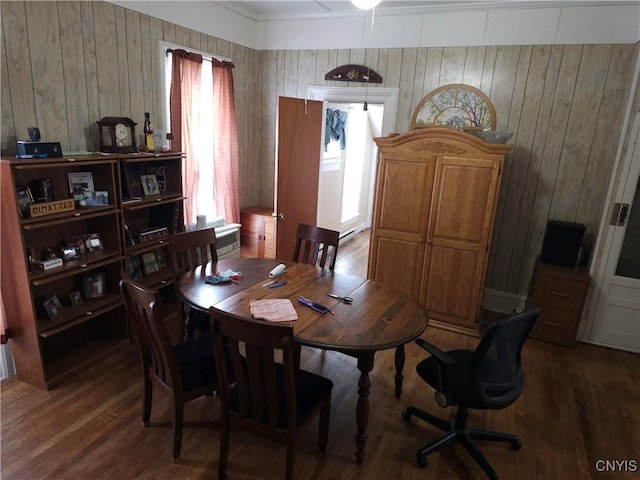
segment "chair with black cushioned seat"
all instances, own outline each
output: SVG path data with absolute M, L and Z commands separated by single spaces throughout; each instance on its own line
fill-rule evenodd
M 329 257 L 329 269 L 333 271 L 337 259 L 339 238 L 339 232 L 315 226 L 304 224 L 299 224 L 297 231 L 295 249 L 294 247 L 293 261 L 299 261 L 324 268 Z M 304 250 L 302 248 L 304 243 Z
M 326 450 L 328 436 L 332 383 L 329 379 L 297 368 L 294 359 L 293 324 L 277 324 L 234 316 L 211 308 L 211 332 L 220 382 L 221 413 L 222 421 L 219 462 L 219 479 L 225 479 L 227 470 L 231 427 L 241 428 L 274 439 L 286 442 L 287 450 L 285 478 L 291 480 L 293 476 L 297 432 L 319 413 L 319 448 Z M 236 381 L 234 385 L 229 384 L 228 371 L 232 371 Z M 229 366 L 223 352 L 222 345 L 228 345 Z M 282 363 L 275 362 L 281 354 Z
M 120 287 L 127 313 L 133 326 L 142 366 L 143 380 L 143 407 L 142 418 L 144 426 L 148 427 L 150 422 L 153 390 L 154 385 L 173 400 L 173 434 L 172 461 L 180 457 L 183 426 L 183 409 L 186 402 L 205 395 L 211 395 L 217 387 L 217 375 L 211 341 L 208 336 L 202 336 L 172 346 L 162 316 L 162 303 L 158 293 L 134 282 L 126 273 L 122 272 Z
M 518 399 L 524 387 L 524 376 L 521 361 L 521 350 L 534 325 L 539 313 L 538 309 L 533 308 L 525 312 L 503 319 L 489 325 L 475 350 L 453 350 L 445 352 L 422 339 L 415 340 L 417 344 L 430 353 L 430 357 L 417 364 L 418 375 L 436 391 L 436 401 L 443 408 L 450 405 L 458 405 L 453 423 L 411 406 L 402 412 L 402 417 L 408 422 L 413 415 L 446 432 L 445 436 L 426 445 L 417 452 L 417 462 L 420 467 L 426 467 L 428 463 L 426 456 L 458 440 L 491 479 L 498 479 L 497 474 L 475 444 L 474 440 L 495 441 L 509 443 L 513 450 L 519 450 L 521 446 L 519 439 L 513 435 L 469 428 L 467 424 L 469 409 L 502 409 L 510 405 Z
M 178 233 L 171 236 L 169 248 L 172 266 L 176 281 L 181 274 L 209 262 L 218 262 L 216 246 L 217 240 L 214 227 L 187 232 Z M 179 312 L 184 313 L 183 326 L 185 339 L 193 338 L 196 329 L 203 334 L 207 334 L 209 330 L 209 312 L 186 306 L 179 301 Z

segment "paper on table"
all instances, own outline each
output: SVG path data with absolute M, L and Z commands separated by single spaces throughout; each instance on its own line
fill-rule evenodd
M 251 313 L 254 318 L 274 322 L 292 321 L 299 319 L 292 303 L 289 299 L 264 299 L 262 300 L 250 300 L 250 309 Z

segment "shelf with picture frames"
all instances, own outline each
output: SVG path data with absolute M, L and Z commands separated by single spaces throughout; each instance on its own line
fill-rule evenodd
M 132 258 L 144 256 L 147 264 L 141 264 L 140 283 L 158 289 L 166 303 L 173 301 L 172 269 L 168 262 L 168 238 L 141 243 L 135 241 L 140 232 L 161 228 L 170 233 L 185 230 L 182 215 L 182 154 L 177 151 L 158 154 L 117 154 L 19 160 L 15 158 L 1 158 L 0 180 L 3 265 L 2 272 L 3 297 L 18 379 L 44 389 L 52 388 L 107 356 L 131 345 L 131 336 L 119 288 L 121 273 L 131 262 Z M 153 175 L 151 195 L 145 195 L 141 181 Z M 134 199 L 130 198 L 131 188 L 140 190 Z M 63 204 L 69 209 L 61 212 L 54 206 Z M 135 243 L 131 246 L 127 230 Z

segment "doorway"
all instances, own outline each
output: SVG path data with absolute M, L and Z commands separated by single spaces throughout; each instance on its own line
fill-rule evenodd
M 319 181 L 317 225 L 324 228 L 339 231 L 342 236 L 354 231 L 360 231 L 371 226 L 371 210 L 375 171 L 376 148 L 372 138 L 380 136 L 384 109 L 384 105 L 369 105 L 365 111 L 362 103 L 345 103 L 324 102 L 325 124 Z
M 317 225 L 339 231 L 343 239 L 352 232 L 356 233 L 371 226 L 377 150 L 372 138 L 388 135 L 394 131 L 397 103 L 398 88 L 326 87 L 315 86 L 307 88 L 307 98 L 311 100 L 320 100 L 324 102 L 324 115 L 330 109 L 344 112 L 346 121 L 344 150 L 339 141 L 330 141 L 321 154 L 319 184 Z M 324 140 L 327 126 L 325 122 L 322 135 Z M 363 109 L 365 99 L 367 103 L 367 110 Z

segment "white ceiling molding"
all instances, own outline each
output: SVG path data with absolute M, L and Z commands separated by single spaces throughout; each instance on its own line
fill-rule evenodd
M 640 0 L 616 1 L 478 1 L 447 2 L 435 0 L 418 2 L 384 1 L 375 9 L 373 31 L 371 27 L 372 11 L 360 11 L 348 1 L 231 2 L 209 1 L 130 1 L 116 0 L 111 3 L 257 50 L 275 50 L 432 47 L 461 46 L 552 44 L 628 44 L 640 41 Z

